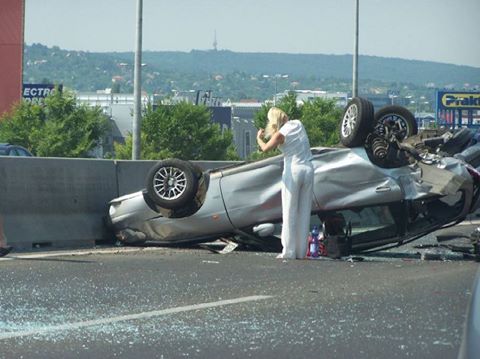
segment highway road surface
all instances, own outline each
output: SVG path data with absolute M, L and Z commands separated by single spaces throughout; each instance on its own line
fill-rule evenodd
M 441 252 L 433 261 L 421 253 L 431 249 L 400 248 L 395 251 L 347 260 L 277 260 L 274 253 L 237 251 L 227 254 L 217 254 L 199 247 L 170 248 L 152 247 L 148 248 L 110 248 L 65 252 L 16 253 L 0 261 L 0 358 L 298 358 L 455 358 L 460 345 L 465 314 L 478 264 L 457 254 Z

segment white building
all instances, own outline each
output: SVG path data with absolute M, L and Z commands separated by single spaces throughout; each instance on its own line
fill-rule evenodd
M 308 101 L 312 101 L 316 98 L 332 99 L 336 101 L 337 106 L 343 108 L 347 105 L 348 99 L 348 93 L 344 92 L 329 92 L 321 90 L 295 90 L 291 91 L 290 90 L 283 92 L 276 95 L 277 101 L 286 96 L 293 91 L 297 97 L 297 103 L 300 105 Z

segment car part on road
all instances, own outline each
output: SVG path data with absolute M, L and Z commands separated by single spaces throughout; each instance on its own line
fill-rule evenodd
M 253 227 L 252 232 L 261 237 L 264 237 L 271 236 L 274 234 L 275 226 L 273 223 L 263 223 Z
M 352 250 L 352 242 L 351 237 L 352 229 L 350 221 L 347 223 L 344 217 L 341 213 L 337 213 L 333 212 L 321 218 L 323 225 L 323 240 L 327 257 L 338 259 L 342 257 L 349 256 Z

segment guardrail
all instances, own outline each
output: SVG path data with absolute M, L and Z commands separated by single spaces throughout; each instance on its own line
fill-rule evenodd
M 85 159 L 0 157 L 0 213 L 4 220 L 4 230 L 9 244 L 18 250 L 47 247 L 54 248 L 68 248 L 93 247 L 98 241 L 114 241 L 104 224 L 104 218 L 108 210 L 108 203 L 112 198 L 143 189 L 146 175 L 156 161 L 125 161 L 94 159 Z M 197 164 L 205 170 L 224 166 L 233 162 L 199 161 Z

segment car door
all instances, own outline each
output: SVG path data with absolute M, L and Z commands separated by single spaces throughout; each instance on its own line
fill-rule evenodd
M 344 224 L 344 228 L 342 233 L 331 233 L 334 234 L 344 234 L 348 227 L 351 227 L 352 250 L 363 250 L 380 246 L 391 243 L 399 242 L 405 233 L 405 229 L 406 207 L 403 202 L 392 202 L 394 203 L 381 204 L 374 206 L 367 206 L 324 213 L 320 215 L 321 222 L 334 220 L 338 221 L 340 219 Z

